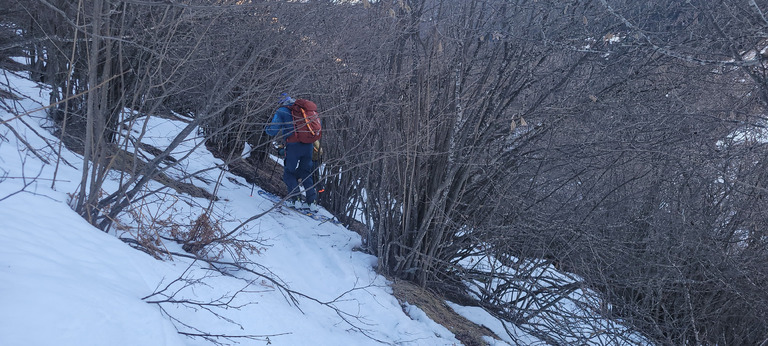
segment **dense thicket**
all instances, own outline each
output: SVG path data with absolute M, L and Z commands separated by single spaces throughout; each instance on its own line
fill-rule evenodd
M 474 300 L 499 316 L 522 326 L 574 289 L 571 284 L 531 288 L 537 271 L 506 274 L 459 264 L 482 256 L 511 265 L 527 259 L 548 261 L 580 276 L 580 287 L 595 290 L 605 302 L 601 314 L 619 319 L 661 344 L 760 344 L 768 341 L 768 316 L 766 226 L 765 108 L 768 96 L 765 1 L 724 2 L 676 1 L 419 0 L 346 2 L 196 1 L 66 1 L 14 0 L 1 9 L 0 56 L 24 48 L 30 59 L 32 76 L 53 86 L 51 113 L 63 137 L 79 144 L 89 161 L 75 209 L 104 230 L 138 195 L 146 181 L 162 174 L 171 164 L 163 160 L 174 148 L 139 166 L 134 160 L 119 191 L 105 197 L 98 194 L 107 169 L 115 166 L 121 145 L 113 134 L 134 118 L 123 113 L 173 115 L 188 120 L 187 133 L 200 127 L 208 145 L 228 161 L 237 160 L 245 141 L 255 148 L 253 163 L 265 161 L 269 141 L 260 131 L 273 110 L 275 97 L 282 91 L 314 99 L 323 110 L 327 189 L 322 203 L 345 221 L 363 220 L 368 229 L 365 246 L 378 257 L 380 271 L 450 292 L 471 283 L 479 293 Z M 508 298 L 521 291 L 541 304 L 526 309 Z M 545 340 L 556 343 L 572 340 L 565 336 Z

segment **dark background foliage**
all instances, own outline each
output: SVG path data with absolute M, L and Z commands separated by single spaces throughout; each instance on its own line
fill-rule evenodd
M 114 134 L 135 118 L 117 116 L 124 111 L 180 118 L 190 124 L 178 138 L 199 129 L 208 147 L 229 164 L 238 165 L 245 142 L 254 150 L 247 164 L 269 167 L 270 140 L 262 133 L 281 91 L 312 99 L 322 108 L 326 162 L 321 172 L 328 186 L 321 203 L 347 224 L 357 223 L 382 272 L 479 304 L 498 316 L 523 326 L 539 313 L 510 302 L 509 293 L 523 291 L 545 311 L 551 297 L 520 283 L 535 279 L 535 272 L 513 276 L 459 265 L 469 257 L 486 256 L 510 265 L 519 260 L 538 260 L 579 276 L 578 287 L 596 291 L 606 303 L 601 315 L 620 319 L 658 344 L 762 344 L 768 340 L 766 217 L 765 105 L 768 98 L 765 59 L 766 2 L 652 1 L 419 0 L 343 2 L 72 0 L 10 0 L 0 5 L 0 55 L 4 69 L 15 66 L 8 56 L 27 55 L 31 77 L 52 86 L 50 114 L 66 144 L 89 158 L 75 210 L 104 230 L 132 202 L 148 179 L 156 179 L 174 162 L 167 159 L 177 142 L 143 164 L 119 164 L 124 144 Z M 99 193 L 106 172 L 113 167 L 127 172 L 118 191 L 106 196 Z M 545 289 L 566 296 L 574 287 L 554 283 Z M 467 282 L 483 289 L 478 296 L 464 295 Z

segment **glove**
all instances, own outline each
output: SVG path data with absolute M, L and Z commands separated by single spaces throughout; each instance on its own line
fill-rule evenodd
M 286 153 L 285 151 L 285 147 L 283 146 L 281 146 L 277 148 L 278 157 L 283 158 L 285 158 Z

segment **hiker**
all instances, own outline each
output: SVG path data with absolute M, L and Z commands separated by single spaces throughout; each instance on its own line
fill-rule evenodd
M 318 205 L 320 198 L 320 194 L 325 191 L 323 181 L 320 176 L 320 168 L 322 164 L 323 154 L 323 150 L 320 144 L 320 140 L 316 140 L 318 141 L 313 142 L 313 152 L 312 156 L 313 168 L 312 179 L 315 185 L 315 189 L 317 193 L 317 197 L 315 201 Z M 277 157 L 284 160 L 286 155 L 285 144 L 281 143 L 273 142 L 274 147 L 277 153 Z
M 319 137 L 319 119 L 316 130 L 310 129 L 310 119 L 301 117 L 301 122 L 295 121 L 297 116 L 295 112 L 301 114 L 314 113 L 314 117 L 317 118 L 316 106 L 311 102 L 304 100 L 297 105 L 297 100 L 283 93 L 279 101 L 279 107 L 276 111 L 270 123 L 265 130 L 268 135 L 273 136 L 281 135 L 281 139 L 285 142 L 285 152 L 283 181 L 286 185 L 289 197 L 286 202 L 288 206 L 298 209 L 308 209 L 312 211 L 317 211 L 316 198 L 317 194 L 313 186 L 312 174 L 313 168 L 312 155 L 314 138 L 309 139 L 305 137 L 312 135 Z M 298 197 L 300 195 L 299 182 L 303 185 L 306 199 L 302 202 Z M 309 110 L 302 106 L 308 102 L 316 109 Z M 297 123 L 303 126 L 297 130 Z

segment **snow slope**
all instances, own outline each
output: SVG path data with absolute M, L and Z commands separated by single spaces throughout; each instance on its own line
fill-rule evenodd
M 17 137 L 5 124 L 0 127 L 0 345 L 209 345 L 215 342 L 249 345 L 379 345 L 453 345 L 460 344 L 451 332 L 428 319 L 417 307 L 406 305 L 407 314 L 391 293 L 387 280 L 375 273 L 375 257 L 351 250 L 361 242 L 356 233 L 330 223 L 321 224 L 295 213 L 284 214 L 274 210 L 247 225 L 245 234 L 258 241 L 259 252 L 248 256 L 250 271 L 227 267 L 224 275 L 202 262 L 180 256 L 167 256 L 162 262 L 130 247 L 115 236 L 128 236 L 120 231 L 108 235 L 89 225 L 68 206 L 69 194 L 76 193 L 81 176 L 82 158 L 64 149 L 57 174 L 53 185 L 58 140 L 44 128 L 49 124 L 41 110 L 13 119 L 17 115 L 36 110 L 47 97 L 46 89 L 8 72 L 0 71 L 9 84 L 2 87 L 30 97 L 16 102 L 2 100 L 12 113 L 0 109 L 0 118 L 21 135 Z M 222 170 L 211 170 L 207 184 L 195 182 L 213 193 L 213 182 L 222 181 L 215 210 L 225 229 L 232 229 L 245 220 L 272 207 L 272 203 L 251 192 L 244 180 Z M 183 203 L 172 197 L 147 202 L 146 215 L 179 217 L 178 222 L 193 220 L 207 202 Z M 162 119 L 150 119 L 150 132 L 144 141 L 161 148 L 182 124 Z M 182 149 L 199 148 L 181 165 L 187 172 L 220 163 L 201 147 L 199 139 L 191 136 Z M 171 300 L 207 303 L 230 301 L 229 308 L 183 304 Z M 231 338 L 185 336 L 178 332 L 194 333 L 202 332 L 235 336 Z M 183 252 L 178 244 L 166 241 L 162 244 L 171 252 Z M 472 310 L 473 320 L 493 320 L 483 312 Z M 47 163 L 35 155 L 18 138 L 24 138 Z M 117 184 L 110 182 L 104 188 L 115 189 Z M 226 252 L 223 260 L 232 260 Z

